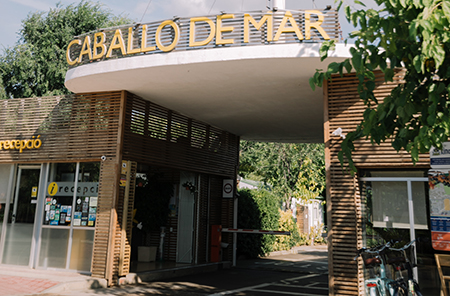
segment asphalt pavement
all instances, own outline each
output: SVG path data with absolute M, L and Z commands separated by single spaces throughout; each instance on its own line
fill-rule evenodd
M 16 274 L 2 283 L 0 274 L 0 295 L 5 295 L 74 296 L 122 296 L 169 295 L 203 296 L 240 295 L 252 296 L 261 295 L 267 296 L 280 295 L 319 296 L 328 294 L 328 272 L 327 261 L 328 255 L 326 245 L 296 247 L 292 251 L 275 252 L 266 257 L 248 260 L 238 260 L 236 267 L 202 274 L 190 275 L 162 281 L 147 282 L 134 285 L 129 285 L 107 288 L 92 289 L 74 285 L 70 288 L 62 290 L 57 288 L 62 274 L 57 277 L 49 271 L 49 277 L 45 277 L 46 272 L 40 271 L 41 278 L 31 277 L 29 273 L 24 276 Z M 12 286 L 25 288 L 19 291 L 11 290 Z M 38 284 L 33 286 L 32 281 L 38 279 Z M 74 274 L 74 280 L 78 278 Z M 2 294 L 2 291 L 10 291 Z

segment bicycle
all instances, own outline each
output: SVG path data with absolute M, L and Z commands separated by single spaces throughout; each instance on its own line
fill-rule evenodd
M 375 273 L 375 277 L 365 280 L 365 292 L 367 296 L 394 296 L 398 288 L 398 283 L 394 280 L 387 277 L 386 272 L 385 252 L 391 247 L 389 241 L 387 244 L 378 246 L 373 248 L 363 248 L 358 251 L 358 255 L 353 259 L 356 260 L 361 255 L 368 254 L 370 258 L 366 258 L 365 259 L 363 255 L 363 261 L 366 268 L 373 268 L 374 271 L 377 266 L 379 267 L 379 273 Z
M 399 272 L 399 277 L 396 279 L 397 287 L 395 294 L 392 296 L 422 296 L 420 289 L 418 284 L 414 278 L 412 269 L 416 265 L 410 261 L 405 251 L 415 243 L 415 239 L 409 243 L 401 248 L 389 248 L 389 251 L 400 252 L 402 256 L 400 257 L 388 258 L 387 260 L 388 264 L 392 264 L 396 265 Z M 407 281 L 403 278 L 402 270 L 406 270 L 408 278 Z

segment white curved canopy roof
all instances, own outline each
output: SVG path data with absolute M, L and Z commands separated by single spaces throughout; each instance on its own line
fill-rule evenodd
M 313 92 L 309 85 L 309 78 L 314 75 L 316 69 L 326 69 L 329 62 L 340 61 L 349 56 L 348 48 L 341 44 L 337 44 L 336 49 L 324 63 L 320 63 L 319 50 L 321 43 L 296 43 L 238 47 L 229 47 L 195 50 L 177 51 L 153 55 L 141 55 L 90 63 L 70 69 L 66 75 L 66 87 L 74 93 L 126 90 L 155 103 L 240 136 L 244 139 L 263 141 L 298 142 L 323 142 L 323 92 L 320 88 Z

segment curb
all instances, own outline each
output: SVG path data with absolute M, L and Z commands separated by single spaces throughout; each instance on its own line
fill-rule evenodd
M 274 251 L 269 253 L 267 256 L 276 256 L 292 254 L 297 254 L 305 249 L 316 249 L 320 251 L 328 252 L 327 248 L 327 244 L 322 244 L 324 245 L 305 245 L 293 247 L 292 249 L 288 250 Z
M 82 291 L 103 288 L 107 288 L 107 280 L 98 278 L 90 278 L 85 280 L 78 280 L 65 282 L 61 282 L 52 287 L 51 287 L 39 293 L 42 294 L 47 293 L 54 294 L 70 291 Z

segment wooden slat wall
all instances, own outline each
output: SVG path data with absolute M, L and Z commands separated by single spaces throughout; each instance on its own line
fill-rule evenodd
M 29 150 L 25 149 L 21 154 L 19 150 L 0 150 L 0 163 L 18 162 L 22 163 L 37 162 L 68 162 L 100 160 L 101 156 L 115 157 L 121 94 L 120 92 L 107 92 L 103 93 L 35 98 L 0 100 L 0 141 L 11 140 L 28 140 L 39 135 L 43 145 L 38 149 Z
M 227 132 L 197 121 L 143 99 L 128 92 L 125 128 L 124 151 L 124 157 L 135 161 L 200 173 L 207 173 L 235 178 L 235 169 L 238 164 L 239 137 Z
M 101 163 L 98 202 L 98 207 L 91 272 L 94 277 L 107 278 L 109 284 L 113 284 L 113 279 L 117 278 L 118 266 L 114 260 L 118 261 L 118 253 L 113 250 L 115 246 L 114 242 L 115 235 L 118 228 L 116 206 L 118 179 L 118 171 L 122 149 L 123 127 L 122 120 L 125 101 L 124 92 L 103 92 L 50 97 L 5 100 L 0 102 L 0 141 L 11 140 L 28 140 L 39 135 L 43 145 L 38 149 L 20 151 L 0 149 L 0 163 L 78 162 L 93 161 L 100 161 L 101 156 L 106 156 L 106 160 Z
M 362 247 L 362 224 L 361 201 L 358 178 L 357 174 L 352 176 L 342 168 L 337 157 L 342 139 L 338 136 L 333 136 L 332 132 L 338 128 L 342 128 L 344 134 L 356 129 L 357 124 L 362 120 L 365 107 L 357 91 L 358 80 L 352 73 L 343 77 L 337 76 L 324 85 L 325 115 L 325 129 L 327 188 L 327 205 L 329 237 L 329 279 L 330 295 L 363 295 L 363 271 L 361 261 L 356 262 L 352 259 L 356 256 L 356 250 Z M 357 168 L 403 168 L 407 169 L 418 168 L 427 168 L 429 164 L 429 159 L 427 154 L 420 155 L 420 159 L 416 166 L 412 164 L 410 155 L 403 151 L 397 153 L 391 146 L 389 142 L 373 147 L 368 140 L 361 139 L 355 144 L 356 150 L 353 155 L 354 162 Z M 376 80 L 377 86 L 375 92 L 377 99 L 381 100 L 388 95 L 395 86 L 402 82 L 403 72 L 397 71 L 394 82 L 384 83 L 384 78 L 381 72 L 377 73 Z
M 202 192 L 198 199 L 199 205 L 200 223 L 198 227 L 198 262 L 205 262 L 209 248 L 209 240 L 207 234 L 211 225 L 220 223 L 225 227 L 232 227 L 233 208 L 231 199 L 223 200 L 221 196 L 223 178 L 235 178 L 238 163 L 239 137 L 171 111 L 124 91 L 38 98 L 16 99 L 0 101 L 0 141 L 9 140 L 27 140 L 39 135 L 42 142 L 41 148 L 36 150 L 25 150 L 21 153 L 17 150 L 0 150 L 0 163 L 76 162 L 99 161 L 102 155 L 107 157 L 101 164 L 98 207 L 92 264 L 92 273 L 94 277 L 107 278 L 109 285 L 114 285 L 120 274 L 126 274 L 129 267 L 130 214 L 123 225 L 124 191 L 119 189 L 120 167 L 122 158 L 153 165 L 174 169 L 191 171 L 204 174 L 201 181 Z M 176 259 L 177 217 L 172 217 L 169 224 L 174 232 L 166 234 L 165 245 L 165 257 L 170 260 Z M 212 184 L 209 188 L 212 202 L 208 204 L 208 193 L 202 189 L 207 185 Z M 208 206 L 212 208 L 210 222 L 208 226 Z M 231 247 L 224 258 L 231 260 Z M 128 209 L 132 210 L 132 198 L 128 202 Z M 122 225 L 128 229 L 123 238 Z M 231 237 L 224 236 L 226 242 L 231 243 Z M 211 175 L 211 182 L 205 175 Z
M 116 239 L 120 240 L 119 263 L 118 261 L 119 269 L 119 276 L 125 275 L 129 273 L 131 258 L 131 250 L 132 228 L 134 200 L 135 195 L 137 163 L 135 162 L 128 162 L 129 167 L 128 167 L 130 176 L 127 180 L 127 187 L 120 187 L 120 196 L 117 209 L 118 215 L 118 224 L 120 227 L 120 238 L 118 235 Z M 127 198 L 125 198 L 126 190 L 128 190 Z M 121 175 L 121 178 L 126 178 L 126 175 Z
M 199 220 L 199 224 L 196 230 L 198 234 L 198 242 L 197 263 L 205 263 L 210 261 L 208 257 L 210 245 L 209 232 L 209 221 L 208 217 L 209 211 L 208 209 L 209 205 L 209 176 L 205 174 L 201 174 L 199 177 L 199 191 L 198 198 Z
M 94 244 L 92 260 L 92 277 L 107 278 L 107 268 L 108 266 L 107 255 L 110 251 L 109 247 L 110 229 L 110 225 L 112 214 L 113 199 L 115 187 L 110 185 L 116 180 L 115 169 L 115 162 L 110 159 L 101 163 L 101 167 L 99 187 L 97 216 L 94 240 Z

